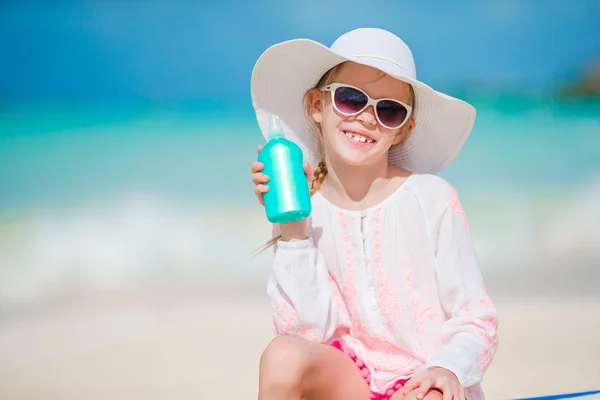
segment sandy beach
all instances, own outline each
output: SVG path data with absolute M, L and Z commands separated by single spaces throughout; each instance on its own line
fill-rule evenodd
M 260 285 L 226 289 L 213 285 L 211 289 L 171 287 L 127 291 L 90 296 L 79 295 L 13 314 L 5 313 L 0 321 L 0 399 L 256 399 L 258 360 L 263 349 L 272 337 L 271 322 L 265 295 Z M 580 296 L 554 296 L 542 291 L 514 294 L 499 277 L 491 277 L 490 291 L 495 297 L 500 316 L 500 348 L 484 382 L 487 399 L 504 399 L 600 389 L 600 297 L 591 292 Z

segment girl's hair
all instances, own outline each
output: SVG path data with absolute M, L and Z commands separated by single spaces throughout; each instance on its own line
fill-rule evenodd
M 322 138 L 322 132 L 318 123 L 312 118 L 310 106 L 306 92 L 304 96 L 303 103 L 305 116 L 309 124 L 311 132 L 309 133 L 316 135 L 321 143 L 321 148 L 322 152 L 321 160 L 318 164 L 313 173 L 313 179 L 310 188 L 310 196 L 311 196 L 318 191 L 328 172 L 325 160 L 325 156 L 323 151 Z M 339 71 L 345 62 L 335 66 L 326 72 L 320 79 L 313 89 L 320 89 L 334 82 Z M 281 233 L 267 242 L 259 249 L 258 253 L 262 252 L 276 243 L 281 237 Z M 410 104 L 413 109 L 413 114 L 410 116 L 414 115 L 415 103 L 414 99 L 415 97 L 413 89 L 409 84 L 410 96 L 409 106 Z M 402 145 L 409 135 L 407 133 L 396 146 Z

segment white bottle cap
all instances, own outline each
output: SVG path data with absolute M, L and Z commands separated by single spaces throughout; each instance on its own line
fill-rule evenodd
M 278 116 L 274 115 L 271 115 L 270 119 L 269 134 L 270 139 L 276 138 L 280 138 L 284 137 L 283 129 L 282 129 L 280 121 Z

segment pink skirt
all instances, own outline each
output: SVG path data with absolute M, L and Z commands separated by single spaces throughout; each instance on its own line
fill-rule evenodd
M 348 355 L 355 363 L 357 367 L 360 371 L 367 384 L 370 384 L 371 378 L 369 369 L 365 365 L 363 361 L 358 358 L 353 350 L 349 348 L 345 348 L 340 341 L 335 341 L 330 344 L 336 348 Z M 389 400 L 409 379 L 399 379 L 393 384 L 395 385 L 384 393 L 379 393 L 371 391 L 370 399 L 375 400 Z

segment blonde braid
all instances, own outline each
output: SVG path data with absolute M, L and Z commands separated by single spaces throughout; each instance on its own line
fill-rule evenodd
M 324 159 L 319 162 L 319 163 L 313 174 L 313 179 L 311 183 L 310 194 L 311 196 L 320 189 L 320 187 L 324 180 L 328 172 L 326 164 Z

